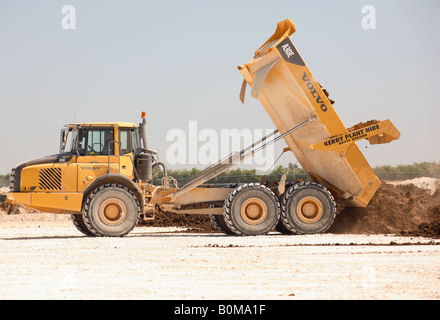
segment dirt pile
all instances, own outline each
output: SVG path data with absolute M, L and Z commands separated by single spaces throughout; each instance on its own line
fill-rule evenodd
M 9 205 L 3 203 L 1 204 L 0 205 L 0 214 L 7 214 L 9 209 Z M 1 187 L 0 190 L 0 196 L 3 195 L 5 195 L 8 191 L 9 193 L 9 188 L 5 187 Z
M 0 187 L 0 194 L 5 194 L 10 191 L 9 187 Z
M 0 215 L 3 214 L 17 214 L 34 213 L 38 212 L 38 211 L 31 208 L 28 208 L 21 205 L 17 205 L 11 206 L 10 204 L 2 203 L 0 205 Z M 4 195 L 9 192 L 9 187 L 1 187 L 0 190 L 0 195 Z
M 39 213 L 37 210 L 20 205 L 15 205 L 12 206 L 9 204 L 2 203 L 4 204 L 0 204 L 0 215 L 3 214 L 11 215 L 16 214 Z
M 412 236 L 427 236 L 440 238 L 440 192 L 419 188 L 413 183 L 392 185 L 388 183 L 383 183 L 369 204 L 366 208 L 345 208 L 341 210 L 337 216 L 333 225 L 328 231 L 330 233 L 353 233 L 357 234 L 361 233 L 372 234 L 384 233 L 391 234 L 398 234 Z
M 0 214 L 7 214 L 9 209 L 9 205 L 4 204 L 0 204 Z
M 154 220 L 142 220 L 139 224 L 140 226 L 163 227 L 183 227 L 187 228 L 185 232 L 210 233 L 218 232 L 214 227 L 211 222 L 209 216 L 201 215 L 194 215 L 186 214 L 186 215 L 170 213 L 160 213 L 155 216 Z
M 209 216 L 205 215 L 184 214 L 179 214 L 168 212 L 165 213 L 161 212 L 158 214 L 156 214 L 153 220 L 142 220 L 138 225 L 144 226 L 159 227 L 183 227 L 187 228 L 185 232 L 198 233 L 211 233 L 218 232 L 212 224 Z M 210 206 L 207 204 L 189 204 L 184 206 L 180 209 L 198 209 L 207 208 Z

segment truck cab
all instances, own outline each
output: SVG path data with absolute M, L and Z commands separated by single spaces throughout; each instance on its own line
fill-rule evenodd
M 77 182 L 76 191 L 81 192 L 92 182 L 94 178 L 98 177 L 104 172 L 121 174 L 133 180 L 134 176 L 133 163 L 133 158 L 135 153 L 140 147 L 140 140 L 137 128 L 134 124 L 128 123 L 94 123 L 92 124 L 69 125 L 61 131 L 60 148 L 60 161 L 68 164 L 70 160 L 77 164 L 78 177 Z M 76 187 L 70 185 L 71 189 Z
M 135 158 L 141 156 L 143 149 L 142 135 L 139 131 L 143 129 L 143 123 L 138 127 L 132 123 L 114 122 L 110 123 L 87 123 L 66 125 L 61 131 L 59 153 L 25 162 L 18 165 L 11 171 L 10 186 L 12 200 L 24 204 L 41 211 L 56 213 L 80 213 L 82 208 L 83 196 L 87 189 L 91 187 L 100 177 L 110 174 L 125 177 L 127 181 L 139 180 L 139 174 L 135 168 L 136 163 Z

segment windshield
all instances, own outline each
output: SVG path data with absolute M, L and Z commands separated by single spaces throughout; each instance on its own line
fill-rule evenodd
M 84 147 L 83 149 L 84 142 L 84 138 L 81 139 L 81 130 L 78 128 L 65 128 L 61 130 L 60 145 L 60 153 L 64 153 L 68 152 L 79 155 L 84 152 Z

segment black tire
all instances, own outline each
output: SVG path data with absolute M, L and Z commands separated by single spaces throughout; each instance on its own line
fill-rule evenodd
M 93 236 L 95 235 L 91 232 L 90 232 L 85 223 L 83 218 L 83 214 L 72 214 L 71 217 L 73 223 L 77 230 L 87 236 Z
M 231 231 L 226 223 L 223 215 L 210 215 L 210 219 L 212 223 L 216 230 L 222 233 L 230 235 L 235 233 Z
M 323 186 L 317 183 L 311 182 L 303 182 L 295 185 L 288 189 L 283 195 L 281 202 L 281 219 L 284 226 L 294 234 L 313 234 L 326 232 L 332 224 L 336 215 L 336 203 L 331 193 Z
M 241 184 L 229 194 L 224 203 L 223 212 L 224 219 L 229 229 L 236 235 L 259 235 L 266 234 L 274 229 L 278 222 L 280 217 L 280 206 L 278 200 L 273 192 L 265 186 L 257 183 Z
M 87 198 L 83 209 L 84 221 L 89 231 L 98 236 L 120 237 L 129 233 L 138 223 L 140 215 L 140 211 L 139 204 L 134 194 L 127 188 L 121 185 L 115 184 L 105 184 L 94 190 Z

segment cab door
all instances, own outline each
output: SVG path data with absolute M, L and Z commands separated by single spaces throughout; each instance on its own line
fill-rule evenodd
M 123 128 L 119 127 L 119 143 L 120 147 L 118 151 L 119 151 L 119 159 L 120 173 L 123 175 L 129 177 L 132 181 L 134 177 L 133 164 L 133 155 L 135 147 L 134 129 L 130 128 Z
M 117 128 L 113 126 L 109 127 L 91 127 L 85 128 L 83 126 L 83 135 L 81 143 L 82 150 L 80 155 L 77 160 L 78 166 L 78 191 L 81 192 L 85 190 L 96 178 L 108 173 L 119 173 L 119 157 L 115 154 L 117 153 L 115 140 L 117 141 L 116 137 Z

